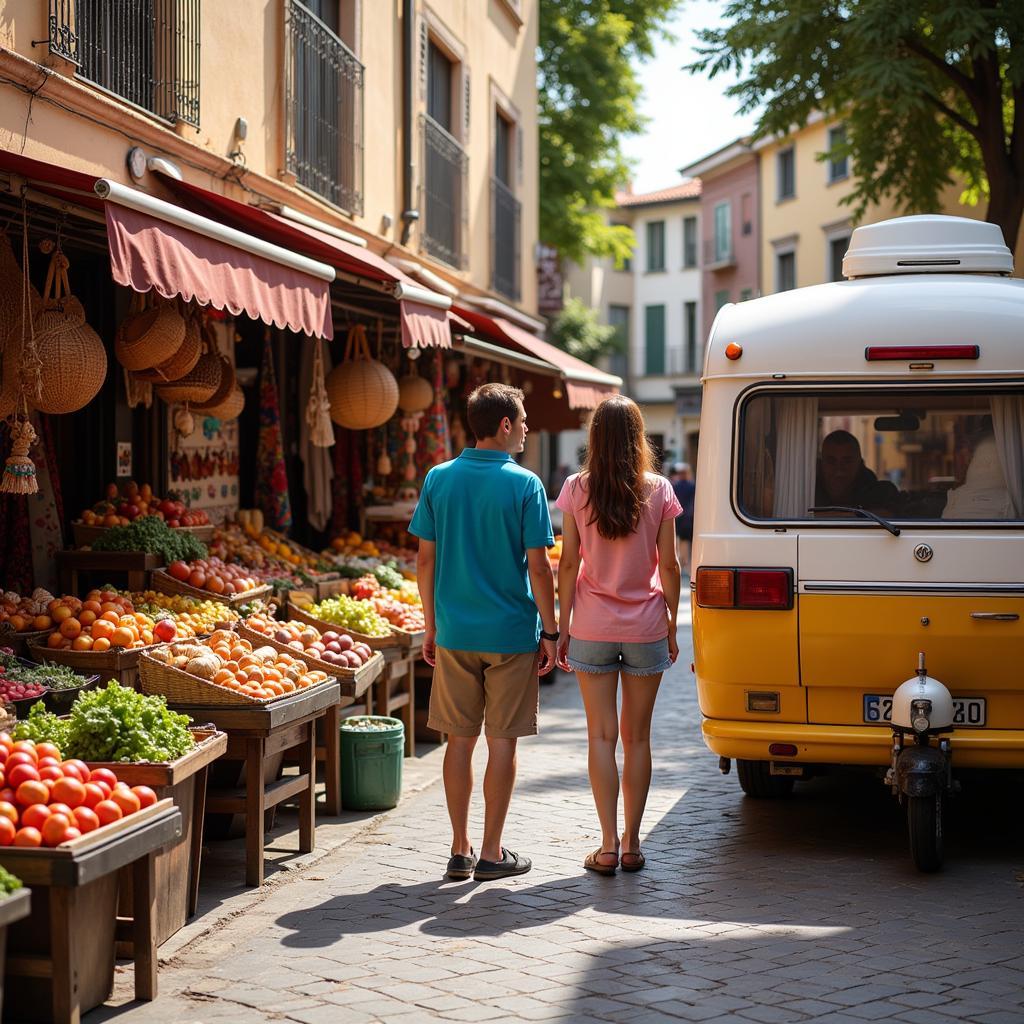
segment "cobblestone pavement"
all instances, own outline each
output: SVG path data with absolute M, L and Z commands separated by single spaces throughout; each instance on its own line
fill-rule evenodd
M 253 908 L 184 948 L 161 969 L 159 1001 L 95 1012 L 88 1021 L 118 1018 L 127 1023 L 288 1021 L 310 1024 L 495 1020 L 793 1022 L 801 1021 L 1014 1024 L 1024 1021 L 1024 848 L 1018 791 L 963 798 L 954 812 L 946 871 L 936 876 L 918 876 L 909 860 L 901 814 L 883 786 L 874 779 L 820 779 L 800 787 L 789 802 L 743 800 L 734 776 L 723 778 L 701 741 L 687 650 L 664 682 L 655 716 L 655 782 L 647 814 L 646 871 L 607 878 L 584 873 L 580 862 L 598 838 L 587 782 L 585 728 L 574 681 L 568 676 L 543 689 L 542 735 L 521 745 L 519 781 L 505 843 L 534 857 L 534 871 L 516 880 L 482 884 L 442 880 L 448 838 L 441 786 L 431 785 L 349 843 L 267 893 Z

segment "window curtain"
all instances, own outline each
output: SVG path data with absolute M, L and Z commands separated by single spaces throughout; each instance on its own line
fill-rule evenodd
M 1024 518 L 1024 396 L 1018 395 L 993 396 L 991 400 L 994 433 L 998 457 L 1009 492 L 1015 518 Z
M 745 431 L 744 452 L 741 488 L 741 504 L 749 512 L 760 518 L 770 518 L 772 514 L 773 464 L 768 448 L 771 426 L 772 399 L 761 397 L 750 402 L 745 413 Z
M 788 519 L 808 518 L 808 510 L 814 503 L 818 432 L 818 402 L 816 398 L 802 397 L 774 399 L 776 430 L 774 517 Z

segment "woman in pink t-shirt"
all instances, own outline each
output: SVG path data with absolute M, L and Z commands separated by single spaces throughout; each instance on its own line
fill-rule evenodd
M 602 845 L 585 859 L 585 868 L 603 874 L 614 874 L 620 863 L 620 843 L 617 822 L 619 780 L 615 748 L 621 733 L 624 751 L 622 780 L 625 826 L 621 837 L 621 867 L 625 871 L 641 870 L 645 862 L 640 849 L 640 828 L 651 779 L 650 725 L 661 676 L 678 658 L 676 631 L 681 571 L 676 557 L 674 519 L 683 511 L 668 480 L 653 472 L 653 454 L 638 405 L 622 395 L 604 400 L 593 413 L 584 470 L 566 479 L 556 504 L 563 512 L 563 544 L 559 568 L 560 635 L 556 661 L 563 670 L 576 671 L 587 715 L 589 744 L 589 775 L 602 833 Z M 616 714 L 619 673 L 624 678 L 621 717 Z

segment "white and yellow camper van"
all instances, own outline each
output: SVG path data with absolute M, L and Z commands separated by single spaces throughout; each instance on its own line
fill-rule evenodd
M 743 791 L 753 796 L 783 796 L 801 776 L 833 765 L 893 766 L 893 692 L 927 659 L 927 673 L 949 688 L 953 721 L 943 732 L 954 775 L 957 768 L 1024 768 L 1024 281 L 1011 279 L 1013 261 L 997 226 L 958 218 L 926 216 L 901 218 L 856 229 L 844 261 L 845 281 L 795 290 L 722 308 L 712 328 L 705 362 L 693 564 L 695 668 L 705 741 L 727 770 L 733 758 Z

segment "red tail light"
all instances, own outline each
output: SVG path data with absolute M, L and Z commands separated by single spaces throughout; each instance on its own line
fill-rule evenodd
M 954 359 L 968 359 L 975 360 L 980 357 L 980 349 L 978 345 L 902 346 L 870 346 L 865 349 L 866 361 L 904 361 L 926 359 L 931 360 Z
M 727 569 L 699 567 L 697 571 L 696 586 L 696 599 L 699 607 L 776 610 L 787 610 L 793 607 L 793 569 L 731 568 Z

